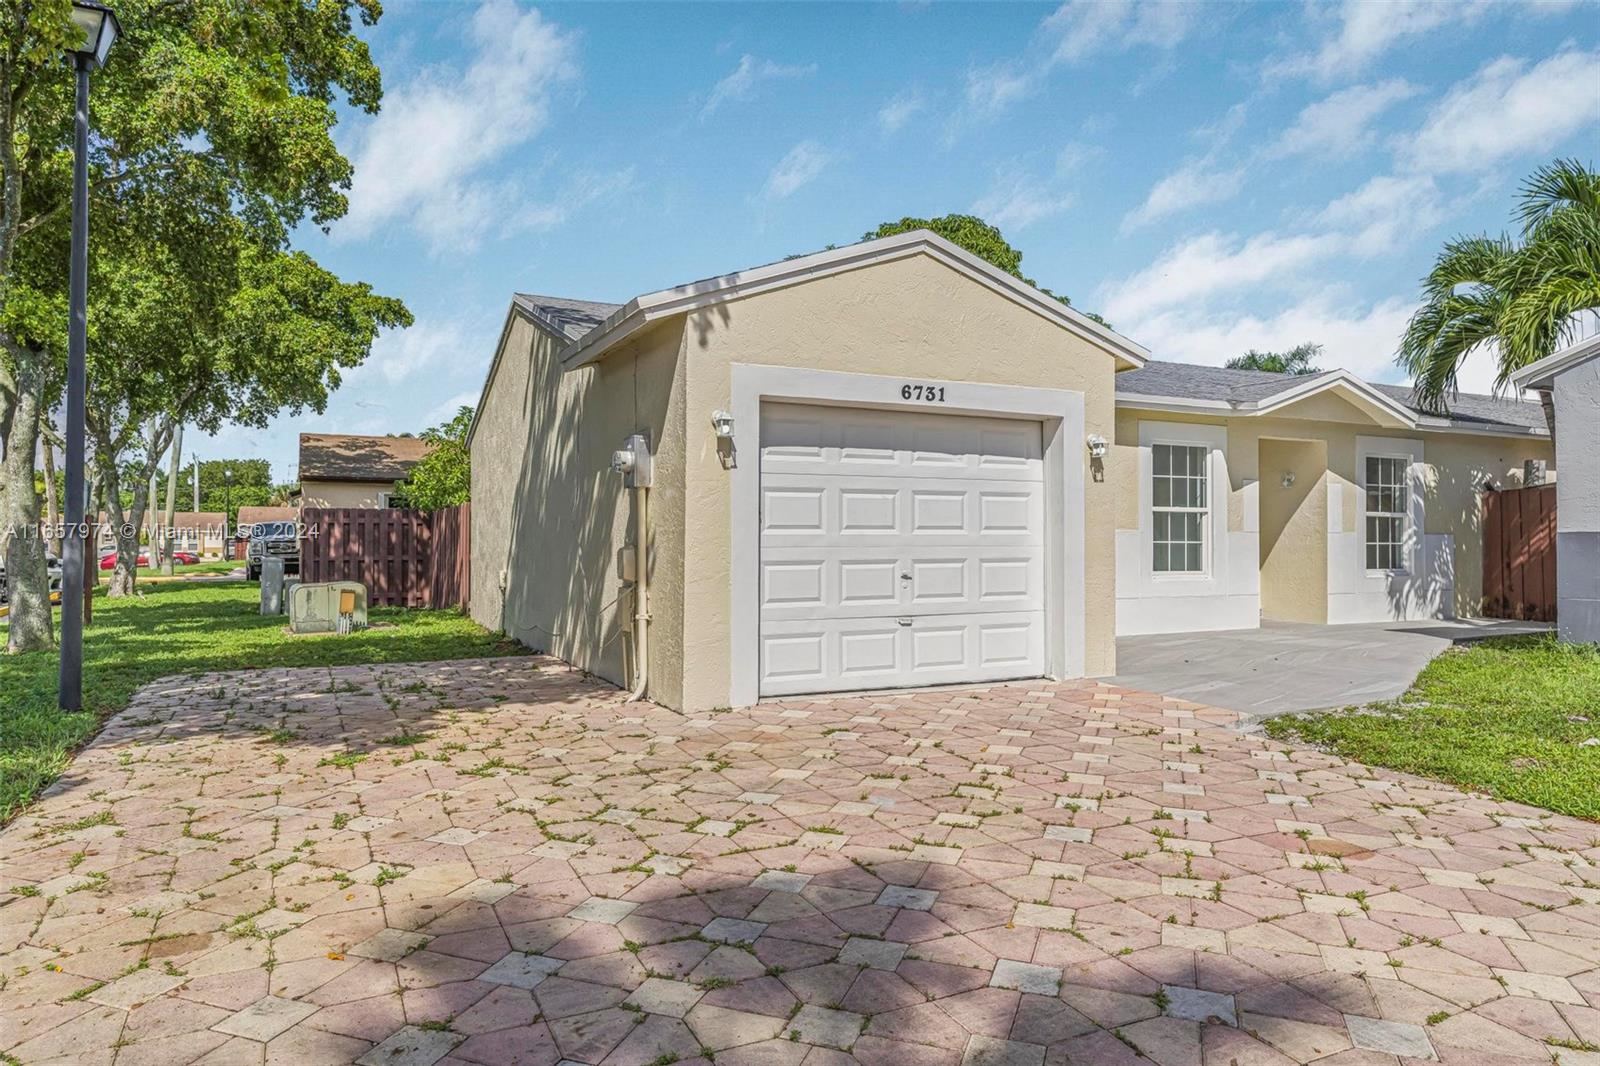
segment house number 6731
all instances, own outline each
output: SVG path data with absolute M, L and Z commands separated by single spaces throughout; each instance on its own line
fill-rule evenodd
M 903 400 L 919 400 L 930 403 L 944 403 L 946 398 L 944 386 L 939 386 L 909 383 L 902 385 L 900 392 Z

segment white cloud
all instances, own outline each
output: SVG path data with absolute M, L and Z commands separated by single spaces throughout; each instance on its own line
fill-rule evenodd
M 1492 6 L 1489 0 L 1345 0 L 1338 9 L 1336 30 L 1315 52 L 1295 55 L 1268 65 L 1269 75 L 1309 75 L 1325 80 L 1363 70 L 1375 59 L 1404 39 L 1426 33 L 1448 24 L 1473 22 Z M 1323 19 L 1326 9 L 1313 4 L 1308 8 L 1313 18 Z
M 1244 173 L 1239 169 L 1225 170 L 1212 168 L 1208 160 L 1189 161 L 1156 183 L 1141 206 L 1128 214 L 1121 223 L 1124 233 L 1160 219 L 1198 206 L 1224 201 L 1236 195 L 1242 184 Z
M 1578 0 L 1543 0 L 1509 3 L 1492 0 L 1343 0 L 1336 8 L 1326 4 L 1307 4 L 1306 9 L 1313 22 L 1327 31 L 1320 46 L 1313 51 L 1291 55 L 1265 65 L 1266 76 L 1308 76 L 1326 81 L 1361 73 L 1383 54 L 1411 38 L 1457 26 L 1470 25 L 1489 13 L 1509 17 L 1539 17 L 1560 15 L 1573 7 Z
M 1565 138 L 1600 120 L 1600 52 L 1565 50 L 1529 68 L 1525 60 L 1505 57 L 1492 61 L 1454 88 L 1431 110 L 1420 130 L 1403 146 L 1402 153 L 1421 171 L 1470 171 L 1486 169 L 1504 159 L 1521 153 L 1545 153 Z
M 764 186 L 762 194 L 765 199 L 781 199 L 789 196 L 818 177 L 833 160 L 833 156 L 815 141 L 803 141 L 790 150 L 772 170 Z
M 635 168 L 629 167 L 613 173 L 579 173 L 569 180 L 557 198 L 543 203 L 528 203 L 510 217 L 501 220 L 505 232 L 543 232 L 561 225 L 584 208 L 599 200 L 619 195 L 635 188 Z
M 1027 56 L 970 69 L 966 75 L 965 104 L 972 117 L 988 116 L 1036 93 L 1054 68 L 1081 62 L 1091 56 L 1111 55 L 1142 47 L 1171 50 L 1189 34 L 1200 11 L 1199 4 L 1168 2 L 1135 3 L 1131 0 L 1067 0 L 1042 21 L 1029 46 Z
M 429 428 L 442 424 L 453 418 L 460 407 L 465 406 L 475 408 L 480 398 L 480 393 L 476 391 L 464 391 L 437 404 L 429 410 L 422 420 L 424 427 Z
M 1243 240 L 1234 235 L 1211 233 L 1188 239 L 1163 252 L 1155 263 L 1134 275 L 1102 287 L 1102 314 L 1119 324 L 1151 317 L 1167 308 L 1198 307 L 1217 294 L 1254 286 L 1266 287 L 1291 283 L 1307 265 L 1337 253 L 1344 245 L 1344 239 L 1334 234 L 1281 234 L 1265 232 Z
M 741 58 L 736 68 L 714 86 L 701 111 L 701 118 L 708 117 L 723 105 L 732 101 L 742 101 L 750 99 L 761 84 L 772 81 L 807 77 L 816 73 L 816 65 L 783 65 L 745 53 Z
M 382 111 L 358 134 L 352 153 L 355 169 L 349 212 L 334 231 L 342 238 L 363 239 L 393 220 L 406 219 L 436 247 L 467 247 L 515 208 L 520 193 L 515 183 L 490 181 L 481 176 L 508 152 L 537 136 L 548 124 L 555 94 L 578 77 L 575 37 L 531 9 L 523 12 L 510 0 L 484 0 L 469 22 L 475 55 L 465 71 L 434 70 L 388 91 Z
M 1010 62 L 968 70 L 965 97 L 967 108 L 981 115 L 998 112 L 1013 103 L 1032 95 L 1036 90 L 1040 72 L 1033 70 L 1026 70 Z
M 1200 8 L 1199 4 L 1154 2 L 1135 4 L 1128 0 L 1067 0 L 1043 22 L 1045 33 L 1057 35 L 1053 59 L 1060 62 L 1075 63 L 1091 55 L 1123 50 L 1141 45 L 1166 49 L 1174 47 L 1187 35 Z
M 920 93 L 913 90 L 899 93 L 883 105 L 878 112 L 877 119 L 880 128 L 887 133 L 894 133 L 903 127 L 910 118 L 924 108 L 925 103 Z
M 1019 230 L 1039 220 L 1062 213 L 1071 206 L 1073 199 L 1070 194 L 1052 189 L 1049 181 L 1018 173 L 1000 180 L 982 197 L 973 204 L 973 212 L 991 224 L 1003 229 Z
M 1247 350 L 1280 351 L 1308 341 L 1322 344 L 1325 350 L 1318 364 L 1325 368 L 1344 368 L 1364 378 L 1395 380 L 1401 376 L 1393 361 L 1400 338 L 1416 306 L 1410 300 L 1394 297 L 1369 304 L 1340 302 L 1318 293 L 1270 315 L 1197 314 L 1187 311 L 1174 311 L 1129 322 L 1112 320 L 1162 359 L 1217 366 Z
M 345 375 L 345 387 L 339 395 L 353 394 L 348 387 L 377 377 L 386 385 L 396 385 L 426 371 L 432 371 L 459 361 L 475 339 L 463 321 L 418 319 L 410 328 L 386 331 L 378 336 L 367 359 Z
M 1128 0 L 1069 0 L 1044 20 L 1043 26 L 1046 32 L 1058 36 L 1052 58 L 1062 62 L 1076 62 L 1107 47 L 1116 36 L 1123 32 L 1128 22 L 1132 7 Z
M 1362 256 L 1372 256 L 1395 250 L 1400 242 L 1414 237 L 1438 224 L 1444 219 L 1443 195 L 1431 177 L 1380 175 L 1371 179 L 1357 190 L 1332 202 L 1316 218 L 1324 226 L 1347 235 L 1351 253 Z
M 1392 79 L 1383 82 L 1346 88 L 1306 107 L 1268 152 L 1272 155 L 1310 154 L 1330 156 L 1348 154 L 1370 144 L 1375 138 L 1370 128 L 1373 121 L 1392 106 L 1417 94 L 1419 90 L 1402 79 Z

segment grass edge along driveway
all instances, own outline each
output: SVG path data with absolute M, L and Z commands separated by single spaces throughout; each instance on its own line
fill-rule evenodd
M 63 771 L 75 751 L 95 735 L 102 722 L 125 707 L 137 689 L 158 678 L 235 670 L 477 658 L 524 653 L 526 649 L 501 635 L 483 629 L 457 610 L 414 610 L 375 608 L 368 612 L 373 627 L 347 636 L 289 635 L 285 618 L 260 616 L 257 585 L 244 582 L 211 583 L 143 582 L 136 597 L 113 599 L 97 596 L 93 625 L 85 630 L 84 711 L 66 714 L 57 709 L 58 654 L 55 650 L 0 657 L 0 826 L 10 821 Z
M 1398 700 L 1333 711 L 1278 717 L 1263 724 L 1273 739 L 1304 741 L 1357 761 L 1438 779 L 1494 796 L 1600 822 L 1600 648 L 1560 643 L 1549 635 L 1491 639 L 1446 651 L 1424 669 L 1410 689 Z

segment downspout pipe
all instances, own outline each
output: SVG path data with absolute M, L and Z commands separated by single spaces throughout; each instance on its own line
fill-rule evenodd
M 648 435 L 635 432 L 612 456 L 612 469 L 623 476 L 625 486 L 634 490 L 634 569 L 633 592 L 634 684 L 626 702 L 635 702 L 643 699 L 648 680 L 649 566 L 649 537 L 648 492 L 653 479 L 653 461 Z
M 649 582 L 648 549 L 648 526 L 649 487 L 637 484 L 634 489 L 635 550 L 634 617 L 633 621 L 635 682 L 626 702 L 637 702 L 643 698 L 648 681 L 648 631 L 649 619 L 648 586 Z

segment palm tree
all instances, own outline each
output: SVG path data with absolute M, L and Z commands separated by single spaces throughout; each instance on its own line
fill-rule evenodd
M 1322 370 L 1311 362 L 1321 356 L 1324 347 L 1320 343 L 1306 342 L 1282 352 L 1248 350 L 1244 355 L 1226 360 L 1225 368 L 1263 371 L 1296 376 L 1318 374 Z
M 1397 362 L 1411 374 L 1418 401 L 1432 410 L 1447 411 L 1449 397 L 1457 391 L 1457 374 L 1468 354 L 1491 344 L 1498 360 L 1497 390 L 1504 388 L 1511 373 L 1575 340 L 1581 314 L 1600 308 L 1600 176 L 1576 160 L 1558 160 L 1540 169 L 1524 183 L 1519 215 L 1521 238 L 1460 237 L 1446 245 L 1424 283 L 1424 303 L 1412 318 L 1401 341 Z M 1544 408 L 1554 434 L 1553 413 L 1546 395 Z

